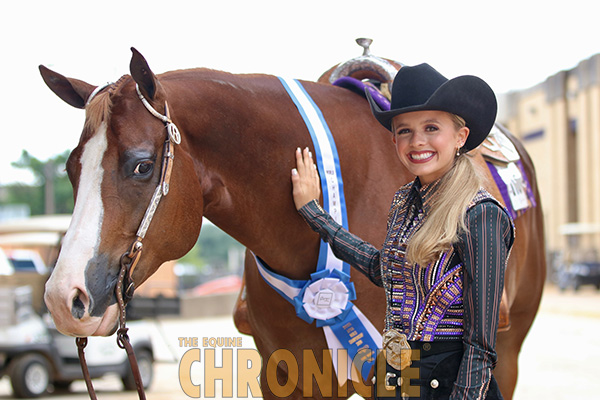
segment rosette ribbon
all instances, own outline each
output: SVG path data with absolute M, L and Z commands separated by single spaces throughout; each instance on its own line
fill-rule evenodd
M 375 361 L 376 352 L 382 342 L 381 335 L 368 319 L 352 302 L 356 297 L 353 283 L 349 281 L 350 276 L 342 271 L 321 269 L 311 275 L 311 280 L 292 280 L 274 272 L 258 257 L 254 255 L 258 270 L 264 280 L 284 298 L 294 306 L 298 317 L 309 323 L 316 321 L 316 326 L 322 328 L 329 348 L 331 352 L 333 364 L 341 386 L 352 376 L 351 371 L 353 363 L 358 367 L 363 380 L 365 382 Z M 348 360 L 342 364 L 347 366 L 347 371 L 338 371 L 338 352 L 341 348 L 345 350 Z M 357 354 L 362 350 L 372 350 L 370 357 L 364 358 Z
M 334 325 L 345 320 L 353 307 L 352 300 L 356 300 L 356 293 L 354 288 L 354 284 L 350 281 L 350 276 L 341 271 L 335 269 L 331 271 L 325 269 L 311 274 L 311 278 L 293 300 L 297 316 L 309 323 L 316 319 L 316 326 L 321 327 L 329 325 Z

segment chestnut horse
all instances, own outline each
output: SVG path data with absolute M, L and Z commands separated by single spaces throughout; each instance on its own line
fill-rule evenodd
M 203 215 L 247 247 L 276 272 L 292 279 L 307 279 L 315 268 L 320 240 L 296 212 L 291 194 L 290 170 L 295 166 L 294 148 L 313 146 L 305 124 L 277 77 L 265 75 L 237 75 L 207 69 L 179 70 L 155 76 L 142 56 L 134 48 L 129 73 L 105 89 L 63 76 L 40 65 L 41 74 L 52 91 L 73 107 L 86 108 L 86 118 L 79 144 L 71 153 L 66 167 L 74 189 L 75 209 L 57 264 L 46 286 L 45 301 L 59 330 L 71 336 L 110 335 L 115 329 L 118 313 L 113 292 L 122 257 L 139 235 L 138 228 L 160 179 L 166 126 L 142 104 L 135 85 L 157 114 L 168 114 L 181 133 L 181 140 L 167 155 L 172 161 L 169 189 L 161 201 L 144 238 L 143 253 L 131 277 L 138 287 L 165 261 L 181 258 L 196 243 Z M 377 124 L 365 100 L 350 91 L 322 83 L 301 82 L 320 108 L 336 141 L 342 171 L 350 230 L 371 243 L 382 244 L 389 205 L 397 188 L 413 179 L 398 161 L 388 132 Z M 538 204 L 516 219 L 517 237 L 506 274 L 506 289 L 512 327 L 498 336 L 499 363 L 494 372 L 505 398 L 511 398 L 517 379 L 517 356 L 539 306 L 545 272 L 542 215 L 533 165 L 521 145 L 515 141 Z M 323 369 L 323 350 L 327 346 L 321 329 L 296 317 L 293 307 L 265 282 L 251 261 L 245 271 L 247 320 L 264 362 L 260 380 L 264 398 L 275 398 L 267 383 L 266 360 L 277 349 L 289 349 L 298 360 L 299 370 L 303 372 L 303 349 L 314 349 L 319 367 Z M 381 332 L 384 324 L 384 292 L 358 273 L 351 274 L 358 295 L 355 303 Z M 291 397 L 299 398 L 315 385 L 299 379 Z M 279 382 L 285 383 L 287 372 L 282 362 L 277 370 Z M 347 395 L 334 389 L 332 397 L 346 398 L 354 391 L 350 384 Z M 331 388 L 339 388 L 333 374 Z M 484 162 L 475 151 L 474 159 Z M 316 390 L 314 398 L 323 396 Z

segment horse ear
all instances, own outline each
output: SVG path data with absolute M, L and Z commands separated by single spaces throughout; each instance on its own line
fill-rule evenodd
M 146 60 L 135 48 L 131 47 L 132 57 L 130 64 L 130 73 L 134 80 L 138 85 L 143 95 L 150 100 L 154 100 L 157 90 L 158 82 L 154 74 L 150 69 Z
M 53 92 L 64 101 L 74 107 L 84 109 L 88 98 L 95 88 L 96 87 L 83 81 L 71 78 L 67 78 L 62 75 L 55 72 L 40 64 L 39 69 L 44 81 Z

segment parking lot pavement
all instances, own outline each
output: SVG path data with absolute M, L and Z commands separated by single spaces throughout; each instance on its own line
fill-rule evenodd
M 600 341 L 597 336 L 600 329 L 600 292 L 591 286 L 584 286 L 577 292 L 570 290 L 561 293 L 555 286 L 548 286 L 545 290 L 540 310 L 532 328 L 524 343 L 519 360 L 519 378 L 514 398 L 518 400 L 525 399 L 563 400 L 584 399 L 598 399 L 600 395 L 600 379 L 598 378 L 600 354 Z
M 577 292 L 569 291 L 562 293 L 550 285 L 545 291 L 540 311 L 522 349 L 519 367 L 519 380 L 514 399 L 518 400 L 541 399 L 548 400 L 597 399 L 600 392 L 600 380 L 597 376 L 600 356 L 600 341 L 595 338 L 600 330 L 600 293 L 591 287 L 584 287 Z M 239 334 L 235 328 L 231 317 L 183 320 L 173 319 L 162 319 L 152 325 L 156 357 L 154 382 L 148 393 L 148 400 L 166 400 L 191 399 L 183 391 L 179 374 L 179 365 L 184 354 L 195 346 L 180 346 L 180 338 L 189 339 L 198 338 L 198 348 L 203 349 L 203 338 L 231 338 L 241 341 L 241 348 L 254 349 L 254 342 L 250 337 Z M 138 399 L 135 392 L 123 393 L 120 378 L 108 376 L 94 381 L 100 399 L 128 400 Z M 51 394 L 46 398 L 54 400 L 84 400 L 89 398 L 83 382 L 77 381 L 71 385 L 70 392 Z M 0 400 L 12 400 L 10 386 L 6 377 L 0 380 Z M 201 375 L 199 362 L 192 365 L 192 377 Z M 203 387 L 202 378 L 192 378 L 194 384 L 200 383 Z M 215 398 L 222 398 L 222 390 L 216 389 Z

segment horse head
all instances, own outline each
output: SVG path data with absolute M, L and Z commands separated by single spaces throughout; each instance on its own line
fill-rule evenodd
M 58 329 L 63 333 L 74 336 L 109 335 L 115 331 L 118 318 L 115 289 L 122 257 L 138 241 L 143 253 L 131 275 L 133 282 L 139 286 L 164 262 L 181 257 L 195 244 L 202 222 L 203 206 L 200 185 L 192 158 L 187 152 L 189 139 L 183 137 L 180 144 L 173 143 L 169 149 L 165 144 L 171 140 L 164 124 L 157 116 L 168 113 L 168 92 L 152 72 L 143 56 L 132 47 L 133 54 L 130 65 L 130 74 L 105 87 L 96 87 L 80 80 L 65 77 L 40 65 L 40 72 L 45 82 L 55 94 L 72 106 L 86 110 L 86 117 L 79 143 L 69 157 L 66 167 L 74 191 L 75 205 L 71 224 L 64 238 L 60 254 L 53 272 L 46 285 L 45 301 Z M 164 179 L 164 158 L 173 163 L 167 188 L 157 188 Z M 140 239 L 140 221 L 148 222 L 147 211 L 155 217 Z M 160 192 L 161 203 L 151 201 Z M 147 100 L 147 107 L 141 102 L 141 96 Z M 172 121 L 177 122 L 177 115 L 171 115 Z M 152 209 L 157 203 L 155 214 Z

